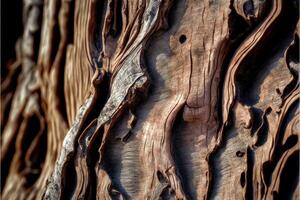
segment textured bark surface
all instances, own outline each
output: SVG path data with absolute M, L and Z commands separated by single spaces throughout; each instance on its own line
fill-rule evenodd
M 5 4 L 3 35 L 1 81 L 1 198 L 6 199 L 229 199 L 299 199 L 300 192 L 299 177 L 300 124 L 299 53 L 299 1 L 294 0 L 96 0 L 26 0 Z M 10 24 L 6 25 L 15 12 L 15 17 Z M 15 43 L 15 50 L 11 47 Z

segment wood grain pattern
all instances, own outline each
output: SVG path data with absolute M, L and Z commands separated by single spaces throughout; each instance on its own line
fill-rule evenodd
M 16 41 L 9 37 L 10 43 L 16 42 L 15 53 L 9 51 L 6 55 L 15 55 L 15 58 L 3 58 L 14 60 L 5 64 L 1 78 L 1 198 L 6 199 L 232 199 L 299 199 L 299 181 L 299 116 L 299 2 L 278 0 L 89 0 L 82 1 L 66 0 L 27 0 L 17 5 L 22 8 L 23 32 Z M 14 29 L 6 29 L 7 34 Z

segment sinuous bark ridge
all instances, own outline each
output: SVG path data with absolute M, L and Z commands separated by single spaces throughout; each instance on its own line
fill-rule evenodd
M 17 3 L 22 13 L 23 31 L 17 40 L 12 36 L 3 38 L 16 43 L 15 50 L 3 48 L 4 64 L 1 77 L 1 198 L 7 199 L 298 199 L 300 194 L 299 175 L 300 130 L 299 87 L 299 2 L 295 0 L 286 1 L 281 0 L 117 0 L 25 0 Z M 17 29 L 7 28 L 6 35 L 13 34 Z

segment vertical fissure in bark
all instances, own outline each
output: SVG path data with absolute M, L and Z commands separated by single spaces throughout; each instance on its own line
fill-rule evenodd
M 103 67 L 102 64 L 102 60 L 101 56 L 103 47 L 102 34 L 102 30 L 105 20 L 105 15 L 107 8 L 107 1 L 104 1 L 98 0 L 94 2 L 92 2 L 91 17 L 91 23 L 90 21 L 92 27 L 91 30 L 92 34 L 91 45 L 91 52 L 93 60 L 93 62 L 97 65 L 92 65 L 95 69 L 96 67 L 100 68 Z
M 199 176 L 197 172 L 194 168 L 195 162 L 193 158 L 193 154 L 196 150 L 188 143 L 191 137 L 190 133 L 188 136 L 189 131 L 185 131 L 189 127 L 184 121 L 182 117 L 183 113 L 183 108 L 178 113 L 176 118 L 174 122 L 174 126 L 172 130 L 172 142 L 171 144 L 172 154 L 174 157 L 174 161 L 177 167 L 180 178 L 185 192 L 188 198 L 195 199 L 197 193 L 196 188 L 192 185 L 197 185 L 198 180 L 196 180 Z M 192 127 L 194 125 L 189 125 Z
M 284 198 L 292 199 L 293 198 L 292 194 L 295 194 L 297 185 L 299 184 L 299 155 L 299 151 L 295 151 L 288 159 L 285 164 L 282 174 L 280 176 L 280 182 L 279 191 L 273 193 L 273 198 L 277 200 Z M 289 185 L 289 187 L 286 187 L 286 185 Z
M 52 46 L 50 54 L 50 63 L 48 64 L 52 65 L 54 62 L 59 49 L 59 45 L 61 41 L 61 31 L 66 31 L 60 28 L 59 15 L 61 8 L 62 4 L 60 0 L 55 0 L 57 1 L 48 2 L 49 7 L 50 7 L 53 9 L 48 11 L 49 13 L 47 14 L 51 15 L 51 20 L 49 24 L 51 26 L 52 32 L 49 34 L 52 34 L 51 39 L 51 44 Z
M 79 127 L 77 136 L 75 137 L 75 141 L 78 141 L 73 145 L 77 146 L 80 142 L 80 137 L 83 132 L 89 131 L 85 129 L 92 129 L 94 125 L 95 120 L 104 106 L 107 100 L 108 88 L 109 84 L 108 82 L 108 78 L 104 71 L 99 70 L 101 69 L 96 69 L 93 81 L 92 81 L 94 88 L 94 93 L 91 104 L 86 111 Z M 89 159 L 88 161 L 92 167 L 95 163 L 95 160 L 97 160 L 97 155 L 94 153 L 97 146 L 97 142 L 99 143 L 101 140 L 101 138 L 95 138 L 96 142 L 92 150 L 90 151 L 92 155 L 81 155 L 87 153 L 82 152 L 82 148 L 78 148 L 75 152 L 74 150 L 74 155 L 69 156 L 70 162 L 66 164 L 66 169 L 65 179 L 65 183 L 63 187 L 67 192 L 66 194 L 62 194 L 62 198 L 72 195 L 75 190 L 74 186 L 68 184 L 69 179 L 76 178 L 75 166 L 74 160 L 77 153 L 81 156 L 85 156 Z M 94 175 L 90 175 L 90 178 L 93 179 Z M 101 136 L 103 130 L 99 130 Z M 90 173 L 92 173 L 92 169 L 91 171 Z M 88 194 L 91 195 L 93 194 Z

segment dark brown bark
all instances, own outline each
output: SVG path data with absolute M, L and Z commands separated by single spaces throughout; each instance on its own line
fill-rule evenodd
M 1 198 L 6 199 L 299 199 L 299 137 L 300 133 L 299 122 L 299 2 L 294 0 L 185 0 L 77 0 L 27 0 L 15 7 L 7 3 L 12 12 L 23 6 L 22 19 L 17 18 L 16 22 L 23 20 L 23 32 L 16 34 L 21 25 L 16 23 L 17 29 L 6 29 L 3 40 L 7 40 L 8 49 L 2 46 L 3 67 L 1 77 Z M 11 46 L 16 43 L 15 54 Z

